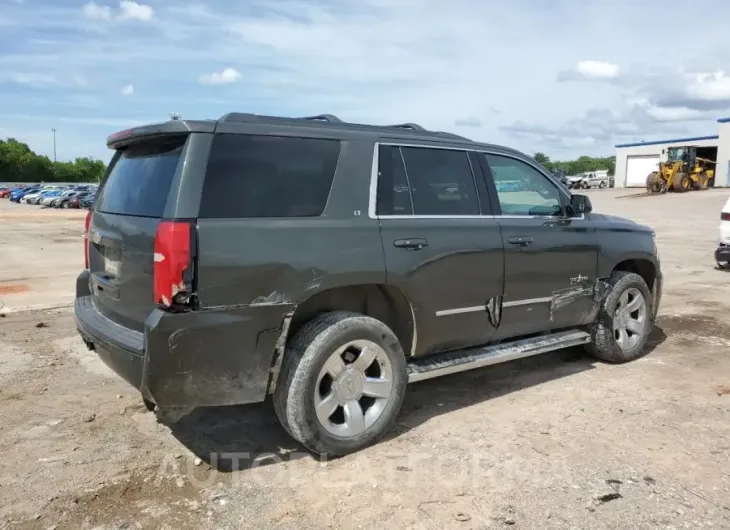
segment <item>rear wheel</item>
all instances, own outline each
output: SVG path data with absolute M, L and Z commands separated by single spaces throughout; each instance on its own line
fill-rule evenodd
M 600 182 L 598 187 L 601 189 L 605 188 L 606 187 L 606 183 L 603 181 Z
M 587 347 L 588 351 L 598 359 L 612 363 L 622 363 L 636 359 L 642 354 L 653 325 L 653 316 L 651 292 L 640 275 L 624 271 L 614 271 L 609 280 L 611 290 L 604 300 L 597 319 L 592 328 L 592 342 Z
M 274 403 L 277 416 L 288 433 L 312 452 L 334 456 L 339 456 L 359 450 L 377 441 L 391 426 L 402 404 L 407 382 L 405 357 L 398 340 L 390 329 L 380 321 L 360 314 L 337 311 L 320 315 L 303 326 L 287 346 L 274 396 Z
M 707 174 L 703 172 L 698 175 L 697 176 L 696 180 L 692 182 L 692 185 L 695 190 L 704 190 L 708 189 L 709 181 Z

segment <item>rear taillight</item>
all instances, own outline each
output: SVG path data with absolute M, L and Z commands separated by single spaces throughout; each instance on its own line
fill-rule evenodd
M 721 220 L 724 221 L 730 221 L 730 213 L 721 212 Z
M 154 243 L 154 302 L 165 307 L 181 304 L 185 305 L 189 302 L 192 289 L 190 277 L 186 279 L 186 271 L 192 270 L 192 257 L 191 248 L 192 226 L 189 222 L 171 221 L 162 221 L 158 227 Z
M 89 270 L 89 239 L 88 235 L 90 227 L 92 214 L 91 209 L 87 213 L 85 220 L 84 234 L 83 239 L 84 237 L 84 248 L 85 268 Z

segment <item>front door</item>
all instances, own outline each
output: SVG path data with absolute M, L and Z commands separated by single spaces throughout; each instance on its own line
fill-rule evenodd
M 477 181 L 472 170 L 472 155 L 462 149 L 433 148 L 413 146 L 380 145 L 378 150 L 377 216 L 380 223 L 388 284 L 396 287 L 405 293 L 411 303 L 416 325 L 415 355 L 470 347 L 487 343 L 496 331 L 499 316 L 497 303 L 501 297 L 504 271 L 503 246 L 499 225 L 493 217 L 484 182 L 480 174 Z
M 501 324 L 493 339 L 509 338 L 579 325 L 588 317 L 593 306 L 593 297 L 597 271 L 598 247 L 593 224 L 588 216 L 568 217 L 566 207 L 569 202 L 569 194 L 529 162 L 509 155 L 485 153 L 480 157 L 488 187 L 497 200 L 493 201 L 505 246 L 505 277 Z M 504 185 L 514 181 L 521 183 L 518 187 Z

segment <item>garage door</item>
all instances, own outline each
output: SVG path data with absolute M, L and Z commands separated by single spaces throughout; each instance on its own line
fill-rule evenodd
M 652 172 L 658 170 L 659 155 L 647 155 L 643 156 L 631 156 L 627 157 L 626 181 L 625 187 L 645 187 L 647 176 Z

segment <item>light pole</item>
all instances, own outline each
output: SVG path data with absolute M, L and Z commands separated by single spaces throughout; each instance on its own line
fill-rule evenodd
M 56 129 L 54 128 L 52 128 L 53 138 L 53 146 L 54 164 L 57 160 L 56 153 Z

